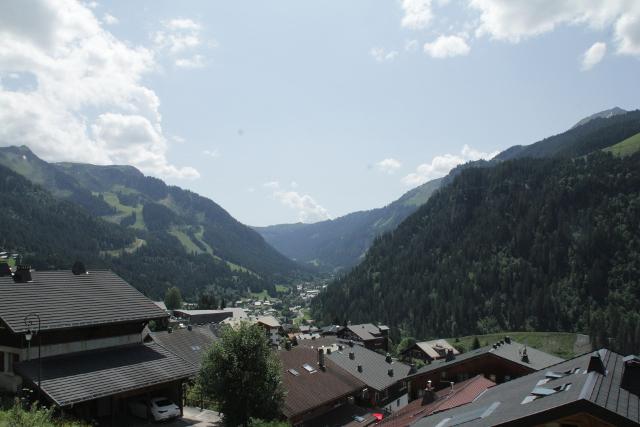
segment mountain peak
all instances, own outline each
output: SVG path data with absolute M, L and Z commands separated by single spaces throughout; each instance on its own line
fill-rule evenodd
M 571 129 L 578 127 L 587 123 L 597 118 L 609 118 L 621 114 L 625 114 L 629 111 L 623 109 L 616 106 L 610 109 L 604 110 L 586 117 L 577 122 Z

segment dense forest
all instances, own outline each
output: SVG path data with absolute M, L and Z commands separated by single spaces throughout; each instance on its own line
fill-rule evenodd
M 255 228 L 268 242 L 282 253 L 300 262 L 312 264 L 321 270 L 338 272 L 353 267 L 363 259 L 366 252 L 376 237 L 395 228 L 406 218 L 418 209 L 439 187 L 449 185 L 461 171 L 471 167 L 490 167 L 505 160 L 524 158 L 576 157 L 610 146 L 640 132 L 640 110 L 627 112 L 617 108 L 590 115 L 568 130 L 525 146 L 520 145 L 514 146 L 500 153 L 492 160 L 480 160 L 466 163 L 455 168 L 445 177 L 433 180 L 409 191 L 397 200 L 384 207 L 372 210 L 356 212 L 335 219 L 309 224 L 286 224 Z
M 354 212 L 335 219 L 311 223 L 284 224 L 255 228 L 265 239 L 270 244 L 282 253 L 299 262 L 312 265 L 319 271 L 338 272 L 352 267 L 362 260 L 367 250 L 376 237 L 396 227 L 426 201 L 440 186 L 442 180 L 438 178 L 430 181 L 407 192 L 398 199 L 384 207 L 365 211 Z
M 392 325 L 396 337 L 402 333 L 419 337 L 456 336 L 505 330 L 576 331 L 590 334 L 597 345 L 607 345 L 625 352 L 640 351 L 640 175 L 640 153 L 620 159 L 606 153 L 597 152 L 577 159 L 520 159 L 503 162 L 492 168 L 472 168 L 461 171 L 449 186 L 443 188 L 395 230 L 376 240 L 364 261 L 349 274 L 333 283 L 313 303 L 314 316 L 326 322 L 377 321 Z
M 161 299 L 169 287 L 178 286 L 186 298 L 195 299 L 205 291 L 230 300 L 249 290 L 258 292 L 264 289 L 275 295 L 275 285 L 303 274 L 296 265 L 273 249 L 254 231 L 238 222 L 215 203 L 194 193 L 164 184 L 161 180 L 144 176 L 134 168 L 122 166 L 99 167 L 90 165 L 50 164 L 38 158 L 25 147 L 8 147 L 0 150 L 0 249 L 20 253 L 24 261 L 37 269 L 54 269 L 69 268 L 78 259 L 91 269 L 109 267 L 151 298 Z

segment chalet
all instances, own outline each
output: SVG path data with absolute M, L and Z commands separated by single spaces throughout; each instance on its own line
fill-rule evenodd
M 388 351 L 388 335 L 389 329 L 387 326 L 381 325 L 377 326 L 372 324 L 359 324 L 355 325 L 349 325 L 345 327 L 337 332 L 337 337 L 342 339 L 362 342 L 365 347 L 372 350 Z
M 314 419 L 335 410 L 353 401 L 355 395 L 359 395 L 366 386 L 363 382 L 342 369 L 329 358 L 315 349 L 303 347 L 296 347 L 290 350 L 281 350 L 277 352 L 282 364 L 282 382 L 286 392 L 283 407 L 283 414 L 292 425 L 297 426 L 311 425 Z
M 357 401 L 367 406 L 378 407 L 391 412 L 398 410 L 405 406 L 409 400 L 409 394 L 407 376 L 411 373 L 412 367 L 395 360 L 389 355 L 383 355 L 351 342 L 351 345 L 334 344 L 330 346 L 321 347 L 327 354 L 327 358 L 358 379 L 366 384 L 367 387 Z
M 81 418 L 95 418 L 114 422 L 126 412 L 129 398 L 161 396 L 171 399 L 177 404 L 182 405 L 182 383 L 197 371 L 195 367 L 157 343 L 143 343 L 142 332 L 148 322 L 153 320 L 158 324 L 165 324 L 169 315 L 111 271 L 33 271 L 21 266 L 13 275 L 0 276 L 0 299 L 2 306 L 0 313 L 0 386 L 2 390 L 15 393 L 26 387 L 32 388 L 39 397 Z
M 411 402 L 406 406 L 380 422 L 377 426 L 402 427 L 408 427 L 424 417 L 470 403 L 472 402 L 489 388 L 495 386 L 493 382 L 480 375 L 471 378 L 460 383 L 453 384 L 449 387 L 436 392 L 431 390 L 422 397 Z
M 173 310 L 174 316 L 185 321 L 190 324 L 195 325 L 202 325 L 212 323 L 220 323 L 227 319 L 238 320 L 247 319 L 247 315 L 244 309 L 240 308 L 224 308 L 226 309 L 214 310 L 193 310 L 181 309 Z
M 427 387 L 429 380 L 435 388 L 441 388 L 452 382 L 457 383 L 478 375 L 482 375 L 496 383 L 501 383 L 548 367 L 563 361 L 563 359 L 513 341 L 508 336 L 505 339 L 493 345 L 474 350 L 455 356 L 451 355 L 443 359 L 435 360 L 421 368 L 409 378 L 415 398 Z
M 265 329 L 268 338 L 271 345 L 277 346 L 280 342 L 282 329 L 280 322 L 276 318 L 272 316 L 260 316 L 256 319 L 256 323 L 260 326 Z
M 444 339 L 435 340 L 422 342 L 418 342 L 404 351 L 402 354 L 403 358 L 410 360 L 415 359 L 421 360 L 425 362 L 429 362 L 435 360 L 442 359 L 453 356 L 456 356 L 460 354 L 458 350 L 452 346 Z
M 469 426 L 564 426 L 580 427 L 601 426 L 637 426 L 640 422 L 640 358 L 633 356 L 626 357 L 605 349 L 582 355 L 500 385 L 490 388 L 471 403 L 423 418 L 413 425 L 417 427 L 437 426 L 448 427 L 460 425 Z

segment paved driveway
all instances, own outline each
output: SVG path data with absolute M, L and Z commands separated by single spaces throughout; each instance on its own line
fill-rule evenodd
M 190 407 L 185 407 L 183 411 L 184 415 L 182 418 L 164 423 L 152 423 L 148 424 L 143 421 L 135 425 L 144 426 L 175 427 L 187 427 L 191 426 L 196 427 L 221 427 L 222 423 L 221 418 L 219 413 L 213 411 L 207 410 L 200 411 L 200 408 Z

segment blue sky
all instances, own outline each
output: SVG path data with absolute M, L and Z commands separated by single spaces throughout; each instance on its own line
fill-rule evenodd
M 44 159 L 130 164 L 172 183 L 212 198 L 242 222 L 253 225 L 316 220 L 386 205 L 417 184 L 442 175 L 457 163 L 491 155 L 514 144 L 527 144 L 565 130 L 586 115 L 615 106 L 636 110 L 640 96 L 640 2 L 620 0 L 597 2 L 586 0 L 505 0 L 271 1 L 143 1 L 59 2 L 14 0 L 0 5 L 0 42 L 0 145 L 27 144 Z

